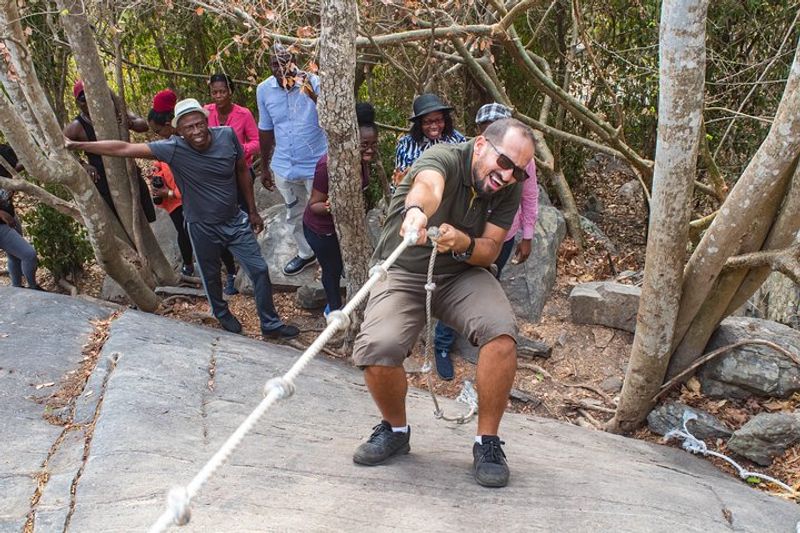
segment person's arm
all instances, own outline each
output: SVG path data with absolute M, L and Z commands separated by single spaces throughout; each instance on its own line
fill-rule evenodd
M 150 130 L 147 121 L 143 118 L 130 111 L 128 111 L 127 115 L 128 129 L 138 133 L 144 133 Z
M 306 94 L 312 101 L 316 105 L 318 98 L 318 92 L 319 86 L 315 89 L 310 75 L 303 71 L 299 71 L 296 78 L 300 81 L 301 85 L 300 89 L 301 93 Z
M 264 228 L 263 221 L 256 208 L 254 195 L 253 184 L 250 178 L 250 174 L 244 156 L 240 156 L 236 163 L 236 174 L 239 191 L 243 195 L 245 203 L 248 207 L 250 224 L 255 233 L 260 233 Z
M 414 178 L 414 182 L 405 199 L 406 214 L 399 234 L 403 236 L 410 231 L 417 231 L 420 236 L 415 244 L 425 244 L 427 237 L 426 229 L 428 218 L 434 214 L 440 205 L 444 189 L 444 176 L 438 171 L 431 169 L 420 170 Z
M 328 194 L 319 191 L 315 188 L 312 188 L 312 190 L 308 205 L 309 209 L 314 213 L 318 215 L 326 215 L 330 214 L 331 210 Z
M 6 211 L 0 210 L 0 220 L 11 228 L 13 228 L 16 226 L 16 222 L 14 218 L 8 213 Z
M 274 130 L 259 130 L 258 134 L 261 158 L 261 181 L 263 186 L 269 190 L 274 190 L 274 179 L 270 168 L 272 156 L 275 148 L 275 139 Z
M 246 159 L 252 159 L 252 157 L 259 153 L 260 147 L 260 140 L 259 131 L 252 113 L 248 109 L 244 108 L 243 121 L 245 137 L 243 144 Z
M 523 184 L 520 205 L 520 217 L 522 233 L 522 238 L 518 244 L 512 262 L 515 264 L 524 263 L 528 258 L 532 250 L 532 240 L 535 233 L 535 227 L 538 214 L 538 187 L 534 174 Z
M 472 239 L 466 233 L 446 223 L 439 226 L 439 237 L 437 241 L 437 251 L 442 252 L 451 252 L 458 254 L 466 252 L 474 239 L 474 245 L 470 256 L 465 262 L 474 266 L 488 267 L 495 262 L 500 252 L 508 230 L 491 223 L 486 224 L 483 234 L 479 237 Z
M 149 159 L 156 159 L 147 143 L 130 143 L 116 140 L 96 141 L 92 142 L 88 141 L 75 141 L 65 138 L 65 148 L 72 150 L 78 150 L 99 155 L 118 157 Z

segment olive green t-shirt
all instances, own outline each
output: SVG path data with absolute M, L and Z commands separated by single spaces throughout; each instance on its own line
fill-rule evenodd
M 487 221 L 506 230 L 510 227 L 519 206 L 521 187 L 517 184 L 506 187 L 488 197 L 478 196 L 474 188 L 471 169 L 474 140 L 459 144 L 439 144 L 425 151 L 412 167 L 396 190 L 389 207 L 386 222 L 372 259 L 373 263 L 386 259 L 402 241 L 399 232 L 403 222 L 402 213 L 407 195 L 417 174 L 423 170 L 434 170 L 444 176 L 444 189 L 441 205 L 428 221 L 429 227 L 448 223 L 474 237 L 482 236 Z M 413 273 L 426 273 L 431 253 L 430 240 L 426 245 L 408 247 L 394 264 Z M 452 274 L 461 272 L 473 266 L 463 262 L 456 261 L 449 252 L 437 255 L 434 274 Z

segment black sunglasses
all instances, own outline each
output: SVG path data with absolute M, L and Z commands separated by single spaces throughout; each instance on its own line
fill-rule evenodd
M 512 170 L 512 175 L 518 183 L 527 180 L 529 177 L 525 169 L 517 166 L 509 157 L 498 150 L 497 148 L 488 138 L 484 137 L 489 144 L 498 154 L 497 165 L 504 170 Z

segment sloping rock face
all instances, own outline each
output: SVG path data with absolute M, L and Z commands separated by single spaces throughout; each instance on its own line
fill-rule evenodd
M 316 359 L 296 378 L 297 394 L 272 406 L 194 499 L 188 531 L 393 531 L 402 530 L 442 532 L 486 530 L 488 516 L 493 530 L 518 531 L 576 531 L 672 532 L 686 530 L 687 519 L 699 531 L 770 531 L 792 531 L 800 517 L 799 507 L 755 490 L 716 469 L 709 462 L 675 449 L 525 415 L 506 414 L 501 429 L 512 471 L 511 484 L 499 492 L 478 487 L 471 474 L 474 425 L 450 425 L 432 417 L 432 404 L 427 392 L 411 389 L 407 401 L 413 432 L 411 453 L 376 468 L 358 467 L 351 460 L 353 449 L 368 436 L 379 418 L 359 371 L 336 360 Z M 33 504 L 34 531 L 62 531 L 69 515 L 69 531 L 145 531 L 162 513 L 169 488 L 188 483 L 260 401 L 265 381 L 285 372 L 300 354 L 295 349 L 128 310 L 113 319 L 98 362 L 75 404 L 75 419 L 94 432 L 70 431 L 60 440 L 63 428 L 44 421 L 45 407 L 30 397 L 47 393 L 32 386 L 76 369 L 82 359 L 80 348 L 92 328 L 90 318 L 107 313 L 75 299 L 0 287 L 0 374 L 3 378 L 0 433 L 4 453 L 0 454 L 0 531 L 21 531 L 31 510 L 32 495 L 42 494 Z M 441 405 L 448 414 L 462 413 L 465 406 L 443 399 Z M 49 307 L 66 304 L 65 312 L 51 316 Z
M 703 365 L 698 373 L 703 392 L 713 397 L 745 398 L 752 395 L 786 398 L 800 390 L 800 367 L 787 357 L 764 345 L 748 344 L 736 348 Z M 782 347 L 800 358 L 800 332 L 782 324 L 766 320 L 743 317 L 729 317 L 723 321 L 706 346 L 706 353 L 743 340 L 758 339 L 770 341 Z
M 572 290 L 569 297 L 572 321 L 577 324 L 598 324 L 634 333 L 636 324 L 636 319 L 641 291 L 639 287 L 612 282 L 590 282 L 577 285 Z

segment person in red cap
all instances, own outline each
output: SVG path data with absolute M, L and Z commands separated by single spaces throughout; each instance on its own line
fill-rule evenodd
M 154 203 L 168 212 L 178 235 L 178 243 L 183 263 L 181 271 L 183 275 L 194 276 L 193 255 L 193 250 L 190 239 L 185 227 L 183 212 L 182 197 L 169 165 L 160 161 L 155 161 L 153 165 L 154 170 L 151 184 Z M 148 124 L 151 131 L 163 139 L 168 139 L 177 132 L 171 123 L 174 117 L 174 111 L 178 96 L 171 89 L 164 89 L 154 96 L 151 110 L 148 114 Z M 221 254 L 221 259 L 228 273 L 235 271 L 235 264 L 233 256 L 226 247 Z M 227 286 L 223 290 L 227 295 L 232 293 Z
M 84 89 L 84 83 L 79 79 L 73 84 L 73 95 L 80 112 L 70 123 L 66 125 L 63 131 L 64 136 L 73 141 L 96 141 L 97 138 L 89 110 Z M 111 193 L 107 179 L 106 173 L 101 156 L 86 153 L 88 162 L 84 162 L 83 165 L 89 175 L 93 180 L 99 192 L 115 216 L 119 217 Z M 147 221 L 152 223 L 155 219 L 155 210 L 146 184 L 139 173 L 140 202 Z M 128 111 L 127 116 L 127 126 L 130 130 L 141 133 L 148 131 L 148 124 L 143 118 Z

